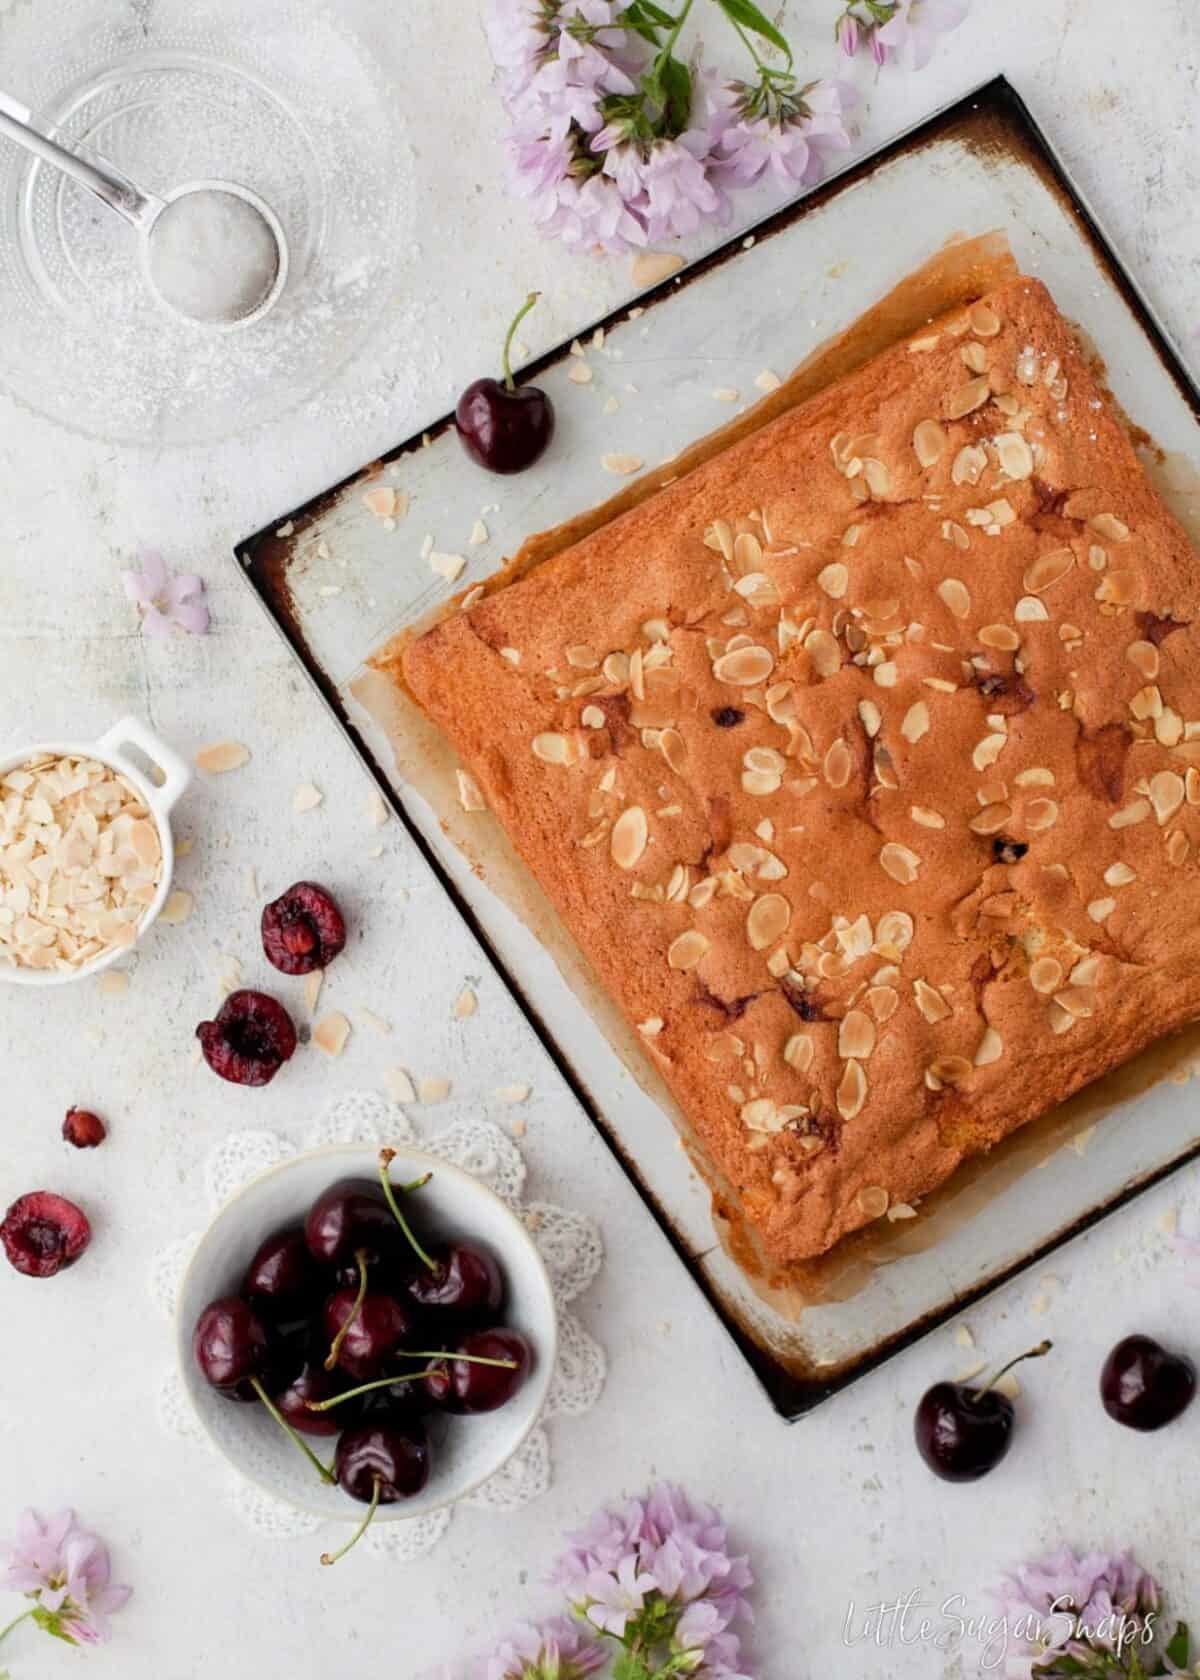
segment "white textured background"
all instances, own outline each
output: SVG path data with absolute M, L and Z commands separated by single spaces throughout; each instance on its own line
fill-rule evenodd
M 1095 1365 L 1108 1342 L 1134 1326 L 1190 1340 L 1199 1301 L 1176 1259 L 1150 1265 L 1156 1220 L 1188 1187 L 1150 1196 L 1054 1261 L 1055 1286 L 1024 1279 L 971 1319 L 982 1351 L 997 1356 L 1052 1333 L 1059 1349 L 1027 1378 L 1021 1438 L 1002 1474 L 971 1490 L 933 1484 L 909 1443 L 911 1404 L 926 1382 L 965 1361 L 944 1332 L 792 1430 L 777 1421 L 639 1209 L 607 1187 L 601 1208 L 611 1259 L 582 1316 L 611 1351 L 610 1387 L 587 1425 L 557 1427 L 558 1480 L 547 1499 L 509 1519 L 462 1514 L 441 1550 L 403 1571 L 363 1558 L 321 1573 L 312 1543 L 260 1541 L 236 1525 L 204 1460 L 159 1434 L 152 1395 L 168 1346 L 144 1292 L 150 1255 L 202 1215 L 196 1167 L 229 1125 L 303 1123 L 332 1092 L 378 1081 L 386 1064 L 453 1073 L 464 1104 L 508 1080 L 540 1077 L 534 1050 L 514 1043 L 499 999 L 464 1027 L 448 1017 L 469 957 L 448 908 L 430 900 L 398 824 L 384 830 L 381 860 L 363 805 L 368 784 L 233 571 L 230 544 L 445 410 L 461 385 L 489 367 L 512 299 L 537 284 L 547 296 L 524 335 L 534 350 L 611 308 L 631 291 L 625 263 L 578 260 L 539 242 L 497 188 L 499 126 L 476 4 L 372 4 L 375 46 L 407 125 L 398 165 L 412 193 L 396 329 L 353 399 L 315 407 L 229 447 L 163 455 L 78 440 L 0 397 L 0 747 L 51 734 L 84 737 L 137 710 L 184 751 L 228 734 L 253 747 L 250 767 L 189 794 L 176 827 L 197 841 L 178 878 L 197 898 L 194 919 L 147 942 L 125 999 L 104 999 L 89 985 L 50 995 L 0 990 L 0 1207 L 37 1183 L 76 1193 L 98 1214 L 95 1249 L 74 1273 L 40 1286 L 0 1273 L 0 1531 L 22 1504 L 72 1504 L 113 1539 L 121 1576 L 138 1589 L 112 1648 L 79 1659 L 21 1632 L 0 1655 L 18 1679 L 73 1673 L 81 1659 L 99 1680 L 410 1675 L 478 1647 L 514 1613 L 549 1603 L 538 1583 L 560 1532 L 604 1497 L 666 1473 L 721 1503 L 761 1574 L 757 1651 L 769 1680 L 825 1675 L 941 1676 L 944 1659 L 932 1650 L 844 1650 L 839 1634 L 846 1605 L 916 1589 L 933 1602 L 958 1591 L 983 1610 L 982 1586 L 1004 1565 L 1051 1541 L 1128 1542 L 1179 1586 L 1194 1553 L 1191 1484 L 1200 1409 L 1159 1439 L 1111 1427 L 1094 1401 Z M 1016 83 L 1194 366 L 1200 349 L 1200 160 L 1196 138 L 1200 21 L 1191 0 L 975 0 L 972 16 L 919 77 L 854 69 L 865 93 L 862 146 L 873 145 L 1000 69 Z M 240 956 L 249 984 L 260 971 L 249 869 L 265 895 L 301 874 L 338 881 L 359 932 L 330 1002 L 368 1005 L 397 1022 L 391 1042 L 358 1033 L 343 1061 L 242 1094 L 191 1069 L 189 1033 L 211 1006 L 223 956 Z M 139 637 L 116 575 L 139 543 L 207 576 L 215 626 L 208 638 L 151 645 Z M 539 1130 L 570 1125 L 580 1131 L 577 1205 L 606 1169 L 577 1115 L 534 1101 L 528 1149 L 536 1182 Z M 57 1137 L 62 1112 L 71 1101 L 95 1103 L 114 1123 L 111 1141 L 98 1155 L 69 1155 Z M 832 68 L 831 7 L 791 0 L 792 36 L 816 74 Z M 294 818 L 290 791 L 311 778 L 327 796 L 318 812 Z M 0 67 L 19 14 L 0 14 Z M 864 260 L 887 229 L 863 229 Z

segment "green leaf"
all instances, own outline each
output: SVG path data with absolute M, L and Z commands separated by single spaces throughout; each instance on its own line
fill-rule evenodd
M 632 30 L 652 45 L 659 46 L 662 31 L 673 27 L 676 21 L 670 13 L 650 0 L 631 0 L 630 4 L 619 14 L 618 23 Z
M 1177 1623 L 1164 1654 L 1169 1661 L 1178 1667 L 1187 1667 L 1190 1657 L 1190 1635 L 1188 1625 L 1182 1620 Z
M 660 77 L 663 95 L 663 117 L 665 132 L 670 138 L 674 138 L 687 129 L 692 105 L 692 84 L 690 72 L 686 64 L 671 56 L 664 65 Z
M 614 1661 L 612 1672 L 612 1680 L 651 1680 L 651 1673 L 642 1657 L 637 1653 L 624 1648 Z
M 716 0 L 717 4 L 730 20 L 769 41 L 785 54 L 790 65 L 792 61 L 792 53 L 786 37 L 779 30 L 751 0 Z

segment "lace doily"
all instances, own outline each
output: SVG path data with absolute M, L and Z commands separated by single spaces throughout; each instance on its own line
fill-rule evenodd
M 318 1123 L 297 1141 L 274 1131 L 243 1131 L 228 1136 L 212 1151 L 205 1168 L 206 1194 L 214 1213 L 247 1182 L 301 1150 L 337 1143 L 411 1144 L 447 1160 L 482 1180 L 521 1216 L 539 1248 L 552 1281 L 558 1314 L 558 1352 L 547 1399 L 540 1420 L 519 1451 L 491 1478 L 458 1503 L 495 1512 L 509 1512 L 540 1496 L 550 1484 L 552 1467 L 546 1421 L 557 1415 L 579 1416 L 595 1405 L 605 1381 L 605 1352 L 566 1308 L 596 1277 L 604 1257 L 598 1227 L 589 1217 L 543 1202 L 523 1202 L 526 1165 L 514 1141 L 489 1120 L 459 1119 L 432 1136 L 417 1132 L 407 1114 L 374 1093 L 351 1093 L 337 1100 Z M 162 1383 L 160 1412 L 165 1429 L 218 1459 L 226 1473 L 230 1500 L 253 1529 L 280 1538 L 314 1534 L 325 1524 L 266 1493 L 228 1468 L 215 1452 L 190 1407 L 177 1372 L 171 1372 Z M 456 1505 L 418 1518 L 373 1525 L 362 1541 L 363 1548 L 402 1562 L 422 1556 L 440 1541 L 451 1523 Z M 154 1300 L 165 1317 L 174 1319 L 180 1283 L 201 1234 L 199 1229 L 158 1254 L 149 1279 Z

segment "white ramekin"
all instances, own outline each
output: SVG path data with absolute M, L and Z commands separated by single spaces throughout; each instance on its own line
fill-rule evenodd
M 126 716 L 94 742 L 37 742 L 0 757 L 0 776 L 31 759 L 46 755 L 83 757 L 99 761 L 129 780 L 145 803 L 157 827 L 162 859 L 162 872 L 156 895 L 138 923 L 135 944 L 156 920 L 170 892 L 175 852 L 168 814 L 192 778 L 188 765 L 139 719 Z M 19 968 L 7 962 L 0 963 L 0 981 L 29 986 L 53 986 L 95 975 L 129 952 L 129 945 L 107 951 L 75 970 L 44 970 Z M 127 745 L 138 748 L 164 775 L 162 786 L 155 786 L 123 751 Z

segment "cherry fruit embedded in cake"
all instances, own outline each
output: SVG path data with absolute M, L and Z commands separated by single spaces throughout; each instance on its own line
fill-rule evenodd
M 468 454 L 487 470 L 500 474 L 513 474 L 531 465 L 545 450 L 553 435 L 555 420 L 553 405 L 548 395 L 537 386 L 516 386 L 509 361 L 515 329 L 534 304 L 539 294 L 531 293 L 509 327 L 503 350 L 503 379 L 483 378 L 466 387 L 456 404 L 455 419 L 457 432 Z
M 302 881 L 294 884 L 264 908 L 261 920 L 261 936 L 265 956 L 279 971 L 292 976 L 305 975 L 328 966 L 344 948 L 346 941 L 346 925 L 340 909 L 330 892 L 318 883 Z
M 202 1022 L 196 1030 L 205 1061 L 214 1072 L 231 1083 L 247 1086 L 261 1086 L 269 1083 L 295 1051 L 297 1040 L 292 1019 L 282 1005 L 266 994 L 251 990 L 236 990 L 227 997 L 213 1021 Z
M 1146 1432 L 1162 1428 L 1181 1414 L 1192 1401 L 1196 1390 L 1196 1368 L 1189 1358 L 1169 1351 L 1147 1335 L 1130 1335 L 1115 1345 L 1105 1361 L 1100 1378 L 1101 1403 L 1110 1417 L 1127 1427 Z

